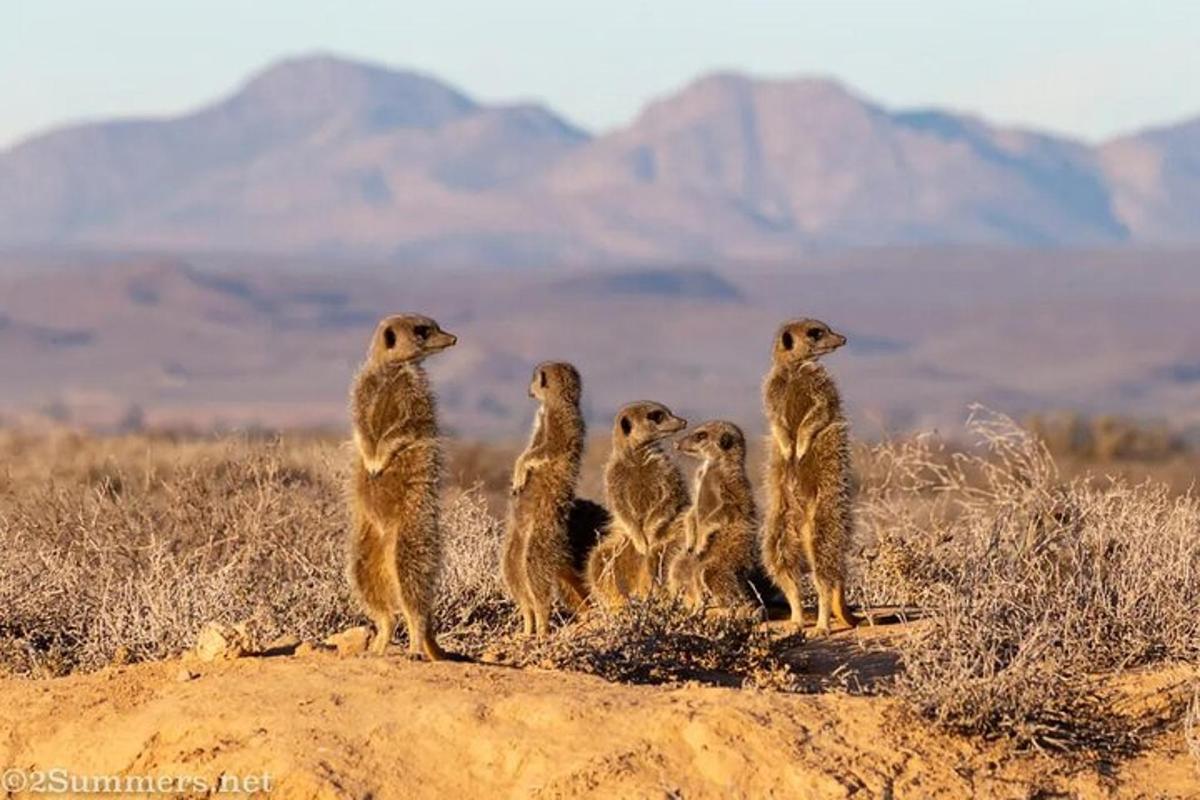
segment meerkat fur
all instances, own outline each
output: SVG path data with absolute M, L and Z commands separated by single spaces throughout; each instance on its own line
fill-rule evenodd
M 662 440 L 686 427 L 687 422 L 658 402 L 643 401 L 626 405 L 616 415 L 613 428 L 612 450 L 605 469 L 605 485 L 608 510 L 612 520 L 609 529 L 589 557 L 587 571 L 589 591 L 606 604 L 615 605 L 632 595 L 647 596 L 657 584 L 665 582 L 666 566 L 682 538 L 684 513 L 689 503 L 687 486 L 680 469 L 662 449 Z
M 844 345 L 847 339 L 819 320 L 801 319 L 783 324 L 774 339 L 772 367 L 763 383 L 764 406 L 770 430 L 766 471 L 767 506 L 761 540 L 761 560 L 766 571 L 788 598 L 793 622 L 802 622 L 801 592 L 798 583 L 801 572 L 810 571 L 818 599 L 817 632 L 829 632 L 831 611 L 844 623 L 853 627 L 860 621 L 847 609 L 845 599 L 845 558 L 851 532 L 848 428 L 835 382 L 818 359 Z
M 411 651 L 435 661 L 447 657 L 436 641 L 431 608 L 441 561 L 438 485 L 441 461 L 435 399 L 422 363 L 425 358 L 455 344 L 457 339 L 428 317 L 412 314 L 389 316 L 377 325 L 367 358 L 354 379 L 350 401 L 355 456 L 350 489 L 352 528 L 349 544 L 348 577 L 355 596 L 376 627 L 369 650 L 378 654 L 385 651 L 400 615 L 405 618 Z
M 747 600 L 746 583 L 754 566 L 757 518 L 753 491 L 746 472 L 746 439 L 739 426 L 727 421 L 709 421 L 698 426 L 675 442 L 680 452 L 701 460 L 695 476 L 693 501 L 684 518 L 684 542 L 670 565 L 669 588 L 694 608 L 700 608 L 708 599 L 727 607 L 740 606 Z
M 565 362 L 544 362 L 535 368 L 528 393 L 540 401 L 529 444 L 514 463 L 502 572 L 505 586 L 522 614 L 524 633 L 543 635 L 549 631 L 549 617 L 556 595 L 560 594 L 574 612 L 581 610 L 586 600 L 586 590 L 573 565 L 568 525 L 574 505 L 586 430 L 580 407 L 582 384 L 577 368 Z

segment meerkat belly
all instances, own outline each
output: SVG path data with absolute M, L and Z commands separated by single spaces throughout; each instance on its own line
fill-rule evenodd
M 369 476 L 361 464 L 356 470 L 356 488 L 368 512 L 382 523 L 398 517 L 414 520 L 417 509 L 423 506 L 436 503 L 439 472 L 439 455 L 435 441 L 420 441 L 397 454 L 384 472 L 374 477 Z
M 540 469 L 533 471 L 516 499 L 517 512 L 522 516 L 536 519 L 565 518 L 570 509 L 574 494 L 573 480 L 564 470 Z

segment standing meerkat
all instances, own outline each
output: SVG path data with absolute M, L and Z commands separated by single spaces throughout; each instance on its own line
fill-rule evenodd
M 819 320 L 803 319 L 783 324 L 774 339 L 773 365 L 764 382 L 764 406 L 770 430 L 767 476 L 768 505 L 761 543 L 761 560 L 768 574 L 783 591 L 789 603 L 793 622 L 800 623 L 803 619 L 799 576 L 806 566 L 811 571 L 818 599 L 817 632 L 829 632 L 831 611 L 843 622 L 852 627 L 860 622 L 845 606 L 845 554 L 851 534 L 848 426 L 842 411 L 840 397 L 833 379 L 817 359 L 844 345 L 847 339 Z
M 702 424 L 676 442 L 677 449 L 690 456 L 702 459 L 694 480 L 694 499 L 684 518 L 684 542 L 670 567 L 669 585 L 673 593 L 680 594 L 694 607 L 699 607 L 707 597 L 722 605 L 734 607 L 746 600 L 745 585 L 754 567 L 757 517 L 753 491 L 745 468 L 746 442 L 742 430 L 735 424 L 725 421 L 711 421 Z
M 630 404 L 622 408 L 615 417 L 611 453 L 605 469 L 605 484 L 608 510 L 612 519 L 609 530 L 593 550 L 588 560 L 587 577 L 590 591 L 609 603 L 618 603 L 631 594 L 647 595 L 662 572 L 662 562 L 673 552 L 672 541 L 681 535 L 682 517 L 689 503 L 687 487 L 680 469 L 662 450 L 661 440 L 685 427 L 687 422 L 659 403 L 645 401 Z
M 529 444 L 514 464 L 502 574 L 507 590 L 522 612 L 524 633 L 542 635 L 549 631 L 549 615 L 557 592 L 576 612 L 583 606 L 587 595 L 580 576 L 573 565 L 568 523 L 574 504 L 586 430 L 580 407 L 582 384 L 578 370 L 569 363 L 545 362 L 535 368 L 528 393 L 540 401 Z
M 352 525 L 348 572 L 352 589 L 376 628 L 369 651 L 384 653 L 400 613 L 405 617 L 411 651 L 435 661 L 447 657 L 436 641 L 430 613 L 441 559 L 438 486 L 441 461 L 435 399 L 421 362 L 428 356 L 456 344 L 456 336 L 442 331 L 436 321 L 421 315 L 409 314 L 386 317 L 376 328 L 367 357 L 354 380 L 350 402 L 356 455 L 351 487 Z

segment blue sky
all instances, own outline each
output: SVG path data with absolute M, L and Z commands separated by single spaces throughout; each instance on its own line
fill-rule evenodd
M 648 99 L 674 90 L 701 73 L 728 68 L 769 76 L 812 74 L 832 75 L 890 106 L 939 105 L 979 113 L 998 121 L 1036 126 L 1093 139 L 1200 114 L 1200 3 L 1196 0 L 1005 0 L 770 2 L 527 0 L 439 0 L 430 4 L 375 0 L 0 0 L 0 146 L 63 122 L 122 115 L 174 113 L 223 96 L 253 71 L 282 56 L 320 50 L 433 73 L 482 100 L 541 100 L 588 129 L 600 131 L 627 123 Z

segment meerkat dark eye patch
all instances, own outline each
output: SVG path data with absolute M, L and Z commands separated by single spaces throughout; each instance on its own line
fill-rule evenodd
M 719 445 L 722 450 L 730 450 L 734 444 L 734 437 L 731 433 L 725 432 L 720 436 Z
M 698 442 L 702 442 L 707 440 L 708 436 L 707 432 L 699 431 L 694 434 L 694 439 Z
M 819 328 L 810 328 L 807 332 L 808 338 L 815 342 L 823 338 L 824 334 L 823 330 Z
M 418 325 L 413 328 L 413 334 L 419 339 L 424 340 L 430 335 L 431 331 L 430 326 L 424 325 Z
M 544 389 L 547 385 L 548 381 L 546 371 L 542 370 L 539 374 L 540 380 L 540 386 Z
M 660 410 L 654 410 L 647 415 L 649 420 L 655 424 L 661 424 L 665 418 L 665 414 Z
M 623 416 L 620 421 L 620 426 L 623 434 L 627 436 L 631 433 L 632 429 L 632 424 L 627 416 Z
M 392 349 L 395 347 L 397 340 L 396 334 L 392 328 L 390 326 L 384 330 L 383 336 L 386 349 Z
M 790 351 L 794 346 L 794 339 L 792 335 L 789 331 L 784 331 L 781 337 L 781 343 L 784 349 Z

